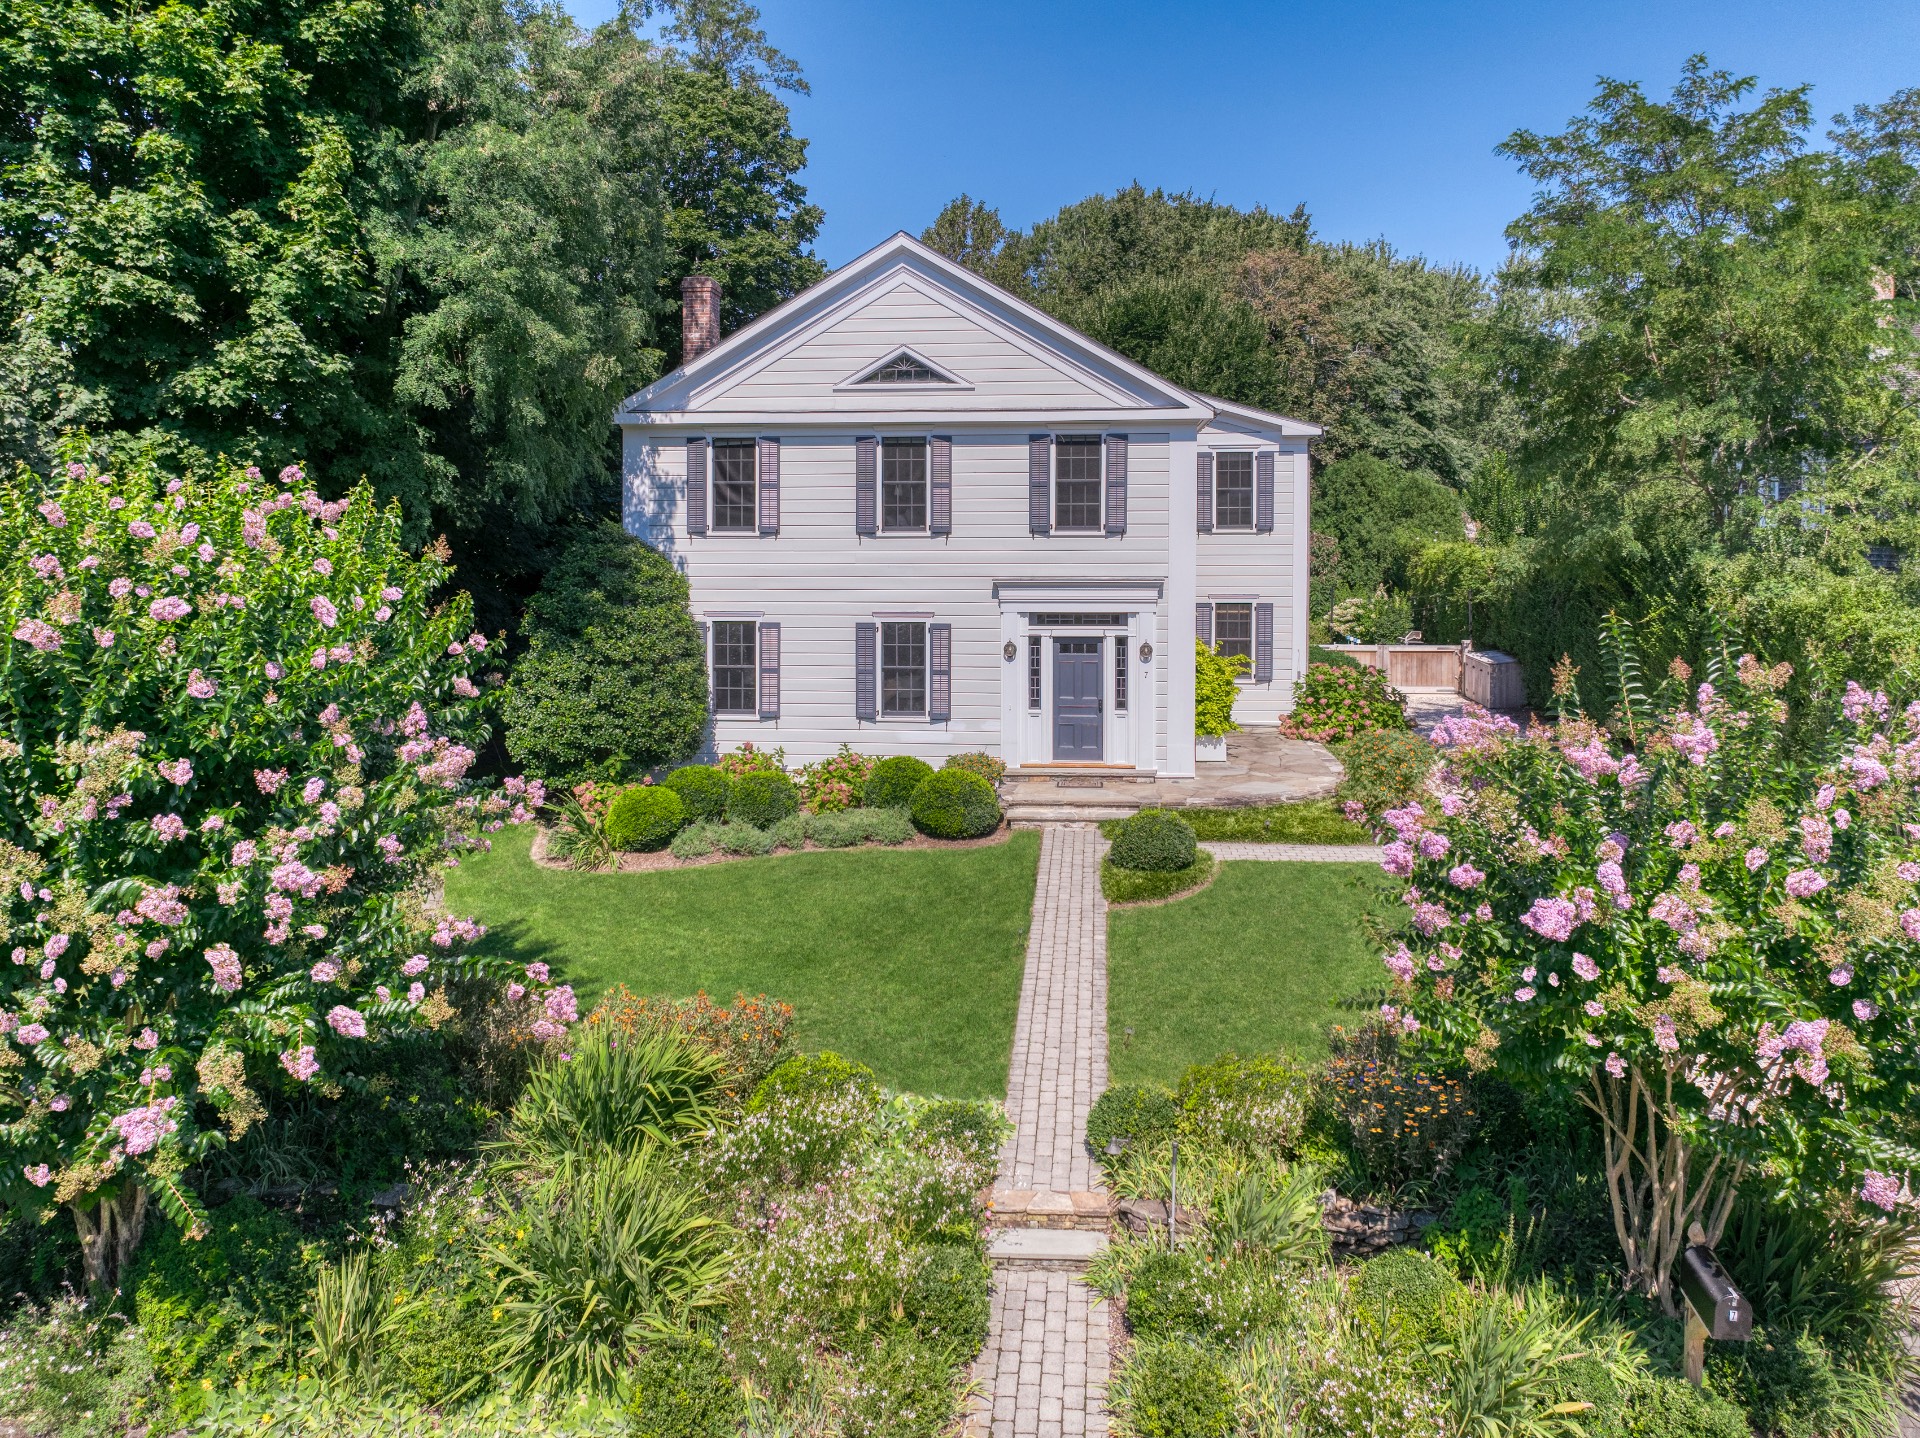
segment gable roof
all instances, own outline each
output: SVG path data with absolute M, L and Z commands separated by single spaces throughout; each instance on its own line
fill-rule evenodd
M 1002 343 L 1056 369 L 1083 398 L 1079 406 L 1120 413 L 1134 411 L 1163 422 L 1188 420 L 1203 423 L 1229 408 L 1243 418 L 1290 435 L 1318 434 L 1317 427 L 1191 393 L 960 265 L 901 231 L 814 285 L 744 325 L 713 348 L 629 397 L 615 414 L 616 423 L 689 418 L 728 391 L 868 305 L 907 292 L 941 301 Z M 900 353 L 911 336 L 900 335 L 861 366 L 860 375 Z M 973 386 L 878 386 L 897 395 L 906 389 L 968 391 Z M 843 398 L 858 376 L 835 376 Z M 848 418 L 843 402 L 831 406 L 836 417 Z

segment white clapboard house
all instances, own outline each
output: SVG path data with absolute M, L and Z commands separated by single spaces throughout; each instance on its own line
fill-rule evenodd
M 1010 765 L 1104 765 L 1174 776 L 1194 774 L 1194 638 L 1252 661 L 1234 712 L 1242 724 L 1270 723 L 1287 710 L 1307 649 L 1310 424 L 1185 391 L 900 233 L 781 306 L 721 339 L 713 280 L 685 281 L 686 362 L 623 404 L 625 526 L 681 566 L 709 647 L 714 749 L 783 746 L 790 763 L 831 755 L 844 742 L 869 753 L 995 752 Z

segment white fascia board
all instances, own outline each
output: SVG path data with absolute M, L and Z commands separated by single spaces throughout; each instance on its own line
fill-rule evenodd
M 616 421 L 621 427 L 665 435 L 735 432 L 747 434 L 866 431 L 989 430 L 1020 428 L 1137 433 L 1195 421 L 1195 416 L 1187 410 L 1013 410 L 982 407 L 976 410 L 939 409 L 919 411 L 825 411 L 746 413 L 648 412 L 619 414 Z
M 677 391 L 691 393 L 719 376 L 738 358 L 784 327 L 800 328 L 839 303 L 839 296 L 850 287 L 858 291 L 895 274 L 911 274 L 900 261 L 915 259 L 947 281 L 958 298 L 979 310 L 985 308 L 975 295 L 1005 309 L 1050 338 L 1050 346 L 1071 355 L 1075 351 L 1135 381 L 1141 388 L 1164 397 L 1200 419 L 1212 413 L 1203 400 L 926 246 L 902 230 L 826 278 L 751 321 L 691 363 L 664 376 L 627 398 L 616 412 L 616 423 Z
M 1316 437 L 1324 434 L 1322 427 L 1303 421 L 1211 396 L 1201 395 L 1200 399 L 1217 413 L 1231 416 L 1257 426 L 1271 429 L 1286 437 Z

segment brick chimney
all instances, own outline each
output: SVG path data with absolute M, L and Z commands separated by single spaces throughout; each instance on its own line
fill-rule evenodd
M 719 313 L 720 285 L 715 279 L 701 275 L 690 275 L 681 281 L 683 330 L 683 366 L 690 364 L 718 344 L 720 337 Z

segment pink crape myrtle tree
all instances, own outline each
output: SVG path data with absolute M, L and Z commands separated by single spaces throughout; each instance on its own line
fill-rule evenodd
M 193 1234 L 204 1222 L 184 1172 L 213 1146 L 236 1138 L 264 1114 L 263 1095 L 301 1086 L 336 1095 L 365 1047 L 398 1030 L 451 1018 L 447 981 L 492 963 L 467 954 L 481 927 L 431 910 L 422 880 L 504 822 L 525 820 L 541 799 L 535 784 L 480 785 L 469 775 L 486 731 L 489 642 L 472 631 L 467 597 L 441 592 L 449 573 L 443 548 L 408 555 L 397 510 L 378 510 L 365 490 L 323 503 L 296 468 L 181 481 L 143 470 L 107 475 L 76 459 L 47 480 L 22 472 L 0 499 L 0 897 L 7 934 L 0 952 L 0 1201 L 47 1216 L 64 1206 L 79 1226 L 89 1283 L 108 1290 L 138 1243 L 149 1199 Z M 572 995 L 542 973 L 515 987 L 554 1036 L 573 1015 Z
M 1669 1275 L 1694 1223 L 1717 1242 L 1739 1184 L 1751 1178 L 1793 1202 L 1818 1203 L 1841 1188 L 1869 1215 L 1911 1201 L 1920 1058 L 1920 704 L 1901 711 L 1855 685 L 1805 732 L 1825 734 L 1810 754 L 1785 742 L 1787 666 L 1766 667 L 1748 656 L 1716 666 L 1691 694 L 1692 674 L 1676 663 L 1660 705 L 1636 698 L 1613 732 L 1580 715 L 1577 695 L 1567 695 L 1561 723 L 1526 733 L 1480 710 L 1444 724 L 1435 737 L 1442 761 L 1426 796 L 1381 816 L 1387 871 L 1403 880 L 1412 923 L 1384 959 L 1397 991 L 1385 1012 L 1443 1057 L 1519 1081 L 1572 1088 L 1600 1120 L 1613 1219 L 1631 1287 L 1676 1311 Z

